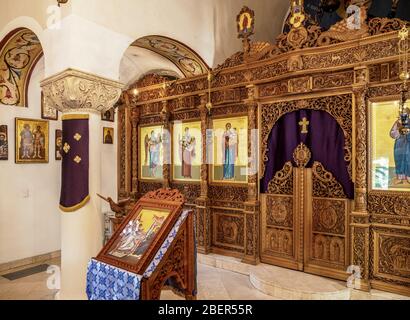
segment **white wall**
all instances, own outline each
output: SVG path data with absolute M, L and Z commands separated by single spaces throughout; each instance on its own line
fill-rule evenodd
M 0 263 L 4 263 L 55 251 L 60 249 L 60 216 L 58 207 L 60 190 L 60 178 L 61 162 L 55 160 L 54 152 L 55 130 L 61 128 L 61 121 L 50 121 L 50 139 L 49 164 L 15 164 L 15 117 L 41 119 L 41 92 L 39 84 L 44 75 L 44 59 L 41 59 L 34 69 L 29 87 L 29 108 L 0 105 L 0 125 L 8 125 L 9 147 L 9 161 L 0 161 Z
M 118 140 L 117 135 L 118 131 L 117 124 L 117 112 L 115 116 L 116 122 L 114 123 L 110 122 L 102 121 L 101 128 L 101 134 L 103 131 L 103 127 L 107 127 L 114 128 L 114 145 L 102 144 L 101 153 L 102 157 L 101 162 L 101 192 L 103 196 L 110 197 L 116 201 L 118 192 L 117 187 L 117 156 Z M 104 201 L 102 201 L 102 213 L 110 211 L 109 205 Z

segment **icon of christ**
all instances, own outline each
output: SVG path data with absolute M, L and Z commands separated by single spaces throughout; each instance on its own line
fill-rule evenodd
M 183 137 L 179 139 L 180 155 L 182 163 L 181 172 L 181 176 L 185 178 L 192 178 L 192 164 L 193 160 L 196 156 L 196 141 L 195 137 L 191 136 L 190 132 L 188 127 L 186 127 Z
M 226 123 L 226 129 L 222 137 L 222 149 L 223 175 L 223 179 L 228 180 L 234 179 L 235 175 L 235 163 L 238 156 L 238 137 L 237 130 L 232 127 L 231 123 Z

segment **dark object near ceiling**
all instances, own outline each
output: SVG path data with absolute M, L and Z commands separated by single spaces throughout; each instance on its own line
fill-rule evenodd
M 398 2 L 391 0 L 373 0 L 371 6 L 369 10 L 369 17 L 377 17 L 398 18 L 406 21 L 410 21 L 410 9 L 409 0 L 399 0 Z
M 320 6 L 323 10 L 325 12 L 331 13 L 336 11 L 340 6 L 341 2 L 340 0 L 322 0 Z
M 395 17 L 406 21 L 410 21 L 410 5 L 409 0 L 400 0 L 397 7 L 396 15 Z

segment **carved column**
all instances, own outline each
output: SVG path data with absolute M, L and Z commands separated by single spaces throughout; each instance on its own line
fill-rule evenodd
M 119 199 L 125 199 L 131 196 L 132 189 L 132 176 L 131 172 L 132 164 L 132 145 L 130 141 L 132 133 L 131 117 L 130 112 L 130 104 L 129 97 L 127 93 L 123 93 L 121 100 L 118 106 L 118 124 L 117 128 L 118 132 L 118 174 L 118 195 Z
M 132 163 L 132 168 L 131 191 L 131 196 L 133 200 L 137 200 L 139 190 L 138 171 L 138 156 L 139 158 L 138 141 L 139 137 L 138 126 L 140 118 L 140 109 L 135 104 L 136 97 L 133 97 L 133 101 L 130 113 L 132 129 L 131 138 L 131 144 L 132 155 L 131 159 Z
M 196 225 L 197 237 L 196 235 L 198 250 L 200 253 L 207 254 L 210 252 L 211 244 L 211 215 L 209 206 L 208 189 L 209 180 L 208 171 L 209 170 L 207 154 L 207 130 L 209 127 L 209 113 L 206 104 L 208 103 L 206 94 L 200 96 L 200 107 L 199 105 L 201 120 L 202 150 L 201 179 L 201 195 L 196 201 L 197 208 L 196 209 Z
M 91 258 L 97 255 L 103 244 L 103 216 L 101 212 L 101 201 L 96 194 L 101 192 L 101 151 L 103 138 L 101 118 L 101 113 L 113 107 L 120 97 L 123 85 L 117 82 L 75 70 L 69 69 L 56 75 L 46 79 L 41 84 L 44 95 L 45 103 L 56 108 L 67 117 L 83 117 L 88 119 L 89 137 L 89 192 L 90 200 L 82 206 L 75 208 L 69 213 L 62 212 L 61 221 L 61 289 L 59 293 L 59 299 L 86 299 L 85 291 L 86 287 L 86 277 L 87 265 Z M 64 192 L 76 192 L 72 188 Z
M 355 103 L 355 128 L 356 132 L 355 145 L 355 193 L 354 210 L 351 215 L 352 250 L 351 249 L 352 259 L 352 264 L 361 267 L 361 290 L 370 290 L 369 281 L 369 241 L 370 231 L 369 214 L 367 210 L 367 163 L 368 159 L 367 150 L 367 130 L 368 126 L 367 111 L 367 86 L 369 77 L 369 73 L 367 67 L 359 67 L 355 69 L 355 84 L 353 88 Z
M 170 124 L 170 115 L 168 101 L 163 101 L 162 104 L 161 119 L 163 127 L 163 131 L 164 133 L 162 137 L 163 141 L 163 188 L 170 188 L 170 181 L 171 159 L 171 147 Z
M 245 101 L 248 111 L 248 155 L 249 159 L 248 170 L 248 197 L 246 202 L 244 211 L 245 217 L 245 254 L 242 261 L 251 264 L 257 264 L 259 260 L 259 208 L 257 179 L 258 161 L 258 135 L 256 132 L 257 126 L 258 98 L 258 88 L 254 85 L 247 86 L 248 93 L 248 97 Z

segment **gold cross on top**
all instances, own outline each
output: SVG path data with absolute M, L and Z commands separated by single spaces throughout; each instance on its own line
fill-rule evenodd
M 303 134 L 307 134 L 308 132 L 308 127 L 310 124 L 310 123 L 305 116 L 302 120 L 302 121 L 299 122 L 299 126 L 301 127 L 301 133 Z

